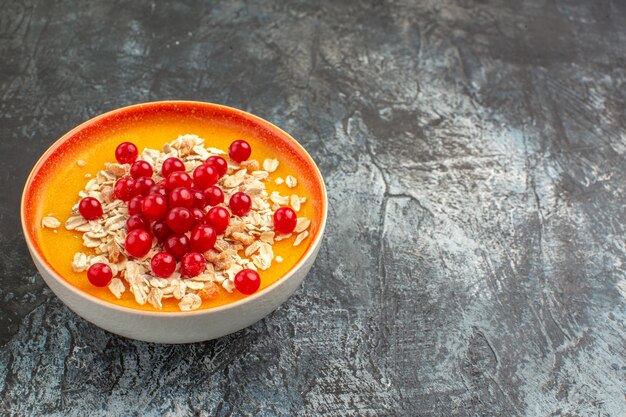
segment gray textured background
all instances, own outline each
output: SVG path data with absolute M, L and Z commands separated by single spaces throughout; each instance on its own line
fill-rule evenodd
M 624 416 L 626 412 L 626 250 L 625 246 L 626 122 L 626 4 L 622 1 L 322 1 L 224 1 L 215 3 L 122 1 L 106 2 L 64 1 L 0 1 L 0 415 L 404 415 L 437 416 L 511 415 Z M 216 341 L 184 346 L 152 345 L 116 337 L 85 322 L 62 305 L 44 285 L 28 255 L 19 226 L 18 204 L 22 185 L 37 157 L 58 137 L 82 121 L 119 106 L 160 99 L 191 99 L 222 103 L 254 112 L 288 130 L 308 149 L 326 176 L 330 199 L 329 228 L 320 256 L 301 290 L 277 311 L 252 327 Z

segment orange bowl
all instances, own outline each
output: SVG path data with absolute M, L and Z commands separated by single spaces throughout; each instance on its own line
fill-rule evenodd
M 68 307 L 87 320 L 111 332 L 141 340 L 165 343 L 185 343 L 212 339 L 237 331 L 261 319 L 279 306 L 296 290 L 310 269 L 320 247 L 327 216 L 327 197 L 323 179 L 315 163 L 303 147 L 287 133 L 261 118 L 237 109 L 215 104 L 185 101 L 164 101 L 133 105 L 108 112 L 83 123 L 63 136 L 46 151 L 35 165 L 25 184 L 21 204 L 22 227 L 28 247 L 34 262 L 48 286 Z M 135 126 L 159 122 L 170 120 L 183 125 L 225 126 L 254 136 L 256 140 L 281 155 L 286 155 L 302 176 L 300 180 L 310 194 L 313 210 L 308 247 L 294 266 L 275 282 L 251 296 L 221 306 L 188 312 L 169 312 L 145 311 L 115 304 L 96 297 L 73 285 L 52 264 L 42 249 L 41 237 L 38 233 L 41 206 L 51 178 L 60 173 L 61 169 L 75 163 L 79 150 L 87 147 L 96 154 L 103 145 L 104 137 L 123 132 Z

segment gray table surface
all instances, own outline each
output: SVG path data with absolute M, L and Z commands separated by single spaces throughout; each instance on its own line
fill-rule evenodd
M 280 1 L 162 2 L 10 1 L 0 4 L 0 415 L 202 415 L 225 415 L 620 416 L 626 415 L 626 205 L 626 4 L 622 1 Z M 132 103 L 166 99 L 189 99 L 221 103 L 248 110 L 285 128 L 308 149 L 324 173 L 330 197 L 329 227 L 317 262 L 300 290 L 272 315 L 247 329 L 213 342 L 176 346 L 148 344 L 118 337 L 91 325 L 71 312 L 48 290 L 31 262 L 21 233 L 18 209 L 21 188 L 33 163 L 51 143 L 75 125 L 102 112 Z

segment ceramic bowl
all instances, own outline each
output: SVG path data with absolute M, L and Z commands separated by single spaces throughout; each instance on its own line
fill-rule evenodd
M 115 110 L 92 119 L 71 130 L 48 149 L 33 168 L 24 188 L 21 204 L 22 227 L 30 253 L 39 272 L 52 291 L 75 313 L 94 324 L 113 333 L 139 340 L 162 343 L 188 343 L 213 339 L 238 331 L 260 320 L 281 305 L 300 285 L 312 266 L 320 247 L 327 215 L 327 197 L 322 177 L 313 160 L 297 141 L 276 126 L 254 115 L 232 108 L 215 104 L 183 101 L 168 101 L 140 104 Z M 305 165 L 318 190 L 315 195 L 317 211 L 321 217 L 316 230 L 312 230 L 309 248 L 295 266 L 273 284 L 250 296 L 226 305 L 188 312 L 167 312 L 145 311 L 109 303 L 93 296 L 73 286 L 51 267 L 38 244 L 35 229 L 38 225 L 38 216 L 34 208 L 45 189 L 45 174 L 55 162 L 56 156 L 68 150 L 78 141 L 89 141 L 100 130 L 119 126 L 136 120 L 173 114 L 184 117 L 205 118 L 208 124 L 213 120 L 226 120 L 230 123 L 240 124 L 258 133 L 259 139 L 295 152 Z

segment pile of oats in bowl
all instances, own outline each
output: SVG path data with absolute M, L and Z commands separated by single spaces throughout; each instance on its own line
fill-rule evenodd
M 164 299 L 175 298 L 181 311 L 197 310 L 204 301 L 218 296 L 221 288 L 229 292 L 238 291 L 244 294 L 253 294 L 260 286 L 260 271 L 266 271 L 274 262 L 282 262 L 282 257 L 274 256 L 273 243 L 294 236 L 293 246 L 299 246 L 309 235 L 310 218 L 296 216 L 307 199 L 294 194 L 285 197 L 277 192 L 268 193 L 265 184 L 279 165 L 278 159 L 267 159 L 261 164 L 255 160 L 249 160 L 251 149 L 247 142 L 239 140 L 232 143 L 227 151 L 205 146 L 203 139 L 195 135 L 182 135 L 159 150 L 145 149 L 139 154 L 135 144 L 123 142 L 116 149 L 116 163 L 109 163 L 90 180 L 79 194 L 80 200 L 72 209 L 72 215 L 65 223 L 66 229 L 82 233 L 83 244 L 88 250 L 74 254 L 71 268 L 76 272 L 87 271 L 87 277 L 94 286 L 107 287 L 119 300 L 128 288 L 140 306 L 148 303 L 157 309 L 162 309 Z M 274 178 L 276 184 L 285 183 L 289 189 L 297 187 L 297 179 L 290 175 L 285 178 Z M 42 227 L 57 228 L 61 223 L 51 215 L 42 218 Z

